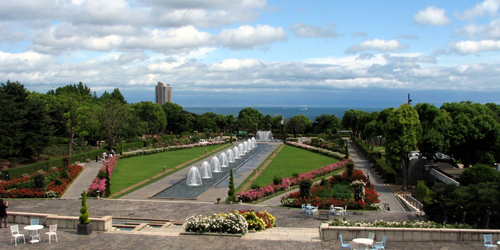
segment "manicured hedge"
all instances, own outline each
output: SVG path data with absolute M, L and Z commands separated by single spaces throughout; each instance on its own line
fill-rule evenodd
M 59 168 L 63 167 L 63 158 L 56 158 L 51 160 L 43 161 L 23 166 L 2 171 L 2 174 L 8 173 L 10 179 L 21 178 L 23 174 L 27 173 L 28 174 L 33 174 L 39 170 L 46 171 L 45 166 L 47 166 L 47 170 L 49 170 L 53 167 Z M 101 157 L 102 153 L 107 151 L 104 149 L 100 149 L 78 154 L 72 155 L 70 163 L 73 164 L 77 161 L 81 161 L 83 156 L 84 161 L 87 159 L 95 160 L 95 156 L 97 155 Z
M 397 172 L 381 158 L 381 153 L 376 153 L 372 152 L 370 148 L 365 144 L 361 142 L 358 138 L 352 137 L 351 138 L 352 140 L 365 155 L 368 156 L 370 162 L 374 163 L 374 165 L 376 169 L 384 178 L 387 183 L 394 183 L 397 175 Z
M 135 142 L 123 144 L 123 152 L 127 152 L 130 148 L 130 150 L 140 149 L 144 147 L 144 142 L 142 141 L 137 141 L 139 142 Z M 119 145 L 118 148 L 120 147 Z

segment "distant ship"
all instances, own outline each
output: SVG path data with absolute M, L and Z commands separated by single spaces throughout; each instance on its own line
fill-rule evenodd
M 306 108 L 300 108 L 300 110 L 306 111 L 308 109 Z

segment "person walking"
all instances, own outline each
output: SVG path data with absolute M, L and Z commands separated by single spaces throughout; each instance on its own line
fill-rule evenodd
M 8 208 L 8 202 L 3 200 L 4 199 L 0 199 L 0 227 L 1 229 L 1 225 L 2 219 L 4 223 L 4 227 L 7 228 L 7 213 L 6 209 Z

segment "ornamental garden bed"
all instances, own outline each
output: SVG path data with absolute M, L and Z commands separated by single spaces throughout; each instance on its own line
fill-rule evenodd
M 0 197 L 5 198 L 57 198 L 62 196 L 68 186 L 78 175 L 82 170 L 82 165 L 74 165 L 67 168 L 58 168 L 54 170 L 38 173 L 24 177 L 15 179 L 8 181 L 2 181 L 0 184 Z
M 240 237 L 250 231 L 261 231 L 276 226 L 276 218 L 266 211 L 262 212 L 257 212 L 253 210 L 236 210 L 229 213 L 214 214 L 206 216 L 204 215 L 194 215 L 187 219 L 187 222 L 185 228 L 185 234 L 211 235 L 218 236 L 238 236 Z
M 305 196 L 299 191 L 291 193 L 282 197 L 281 202 L 283 206 L 300 208 L 302 204 L 309 204 L 324 209 L 329 209 L 331 205 L 338 207 L 348 207 L 348 209 L 369 210 L 380 210 L 380 205 L 379 196 L 374 187 L 367 179 L 363 172 L 355 169 L 353 172 L 352 176 L 349 176 L 348 171 L 344 171 L 341 175 L 336 175 L 327 179 L 323 179 L 319 184 L 314 184 L 310 190 L 310 195 Z

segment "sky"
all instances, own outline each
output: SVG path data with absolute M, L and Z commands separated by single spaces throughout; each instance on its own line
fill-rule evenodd
M 414 104 L 421 102 L 433 103 L 438 106 L 445 102 L 472 101 L 482 103 L 500 103 L 500 29 L 499 0 L 471 1 L 407 1 L 395 0 L 373 1 L 217 0 L 90 0 L 0 0 L 0 82 L 18 81 L 29 90 L 44 93 L 54 88 L 82 82 L 98 94 L 118 88 L 129 103 L 154 100 L 154 89 L 159 81 L 173 86 L 173 102 L 182 106 L 239 107 L 253 106 L 360 107 L 395 107 L 407 102 L 409 93 Z

